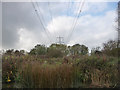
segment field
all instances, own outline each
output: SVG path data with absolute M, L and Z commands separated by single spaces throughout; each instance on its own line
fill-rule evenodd
M 117 87 L 118 83 L 118 61 L 120 61 L 120 58 L 116 57 L 91 55 L 91 56 L 86 55 L 82 55 L 77 57 L 70 57 L 72 56 L 67 57 L 68 62 L 65 62 L 65 58 L 44 58 L 39 56 L 33 55 L 23 55 L 19 56 L 11 55 L 4 55 L 2 58 L 2 72 L 3 88 L 93 88 L 93 87 L 97 88 L 101 88 L 105 87 L 109 88 L 111 87 L 113 88 Z

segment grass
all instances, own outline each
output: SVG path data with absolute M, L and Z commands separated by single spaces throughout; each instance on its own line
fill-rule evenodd
M 69 57 L 69 63 L 67 64 L 63 64 L 63 58 L 48 58 L 42 59 L 37 56 L 31 56 L 27 55 L 29 56 L 19 56 L 21 57 L 13 56 L 3 56 L 2 60 L 3 68 L 2 74 L 3 83 L 8 83 L 7 81 L 7 77 L 9 76 L 11 80 L 11 84 L 13 82 L 16 84 L 20 84 L 21 87 L 28 88 L 60 88 L 85 87 L 114 87 L 117 85 L 118 81 L 118 67 L 117 69 L 118 63 L 116 62 L 120 61 L 117 57 L 111 57 L 103 56 L 105 57 L 91 56 L 81 56 L 73 59 Z M 12 74 L 10 73 L 12 70 Z

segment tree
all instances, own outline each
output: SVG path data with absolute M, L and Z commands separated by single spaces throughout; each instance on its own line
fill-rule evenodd
M 98 46 L 94 48 L 92 48 L 91 52 L 92 56 L 94 54 L 96 54 L 96 52 L 101 52 L 100 49 L 100 47 Z
M 34 48 L 30 50 L 29 54 L 34 55 L 36 55 L 36 48 L 35 50 Z
M 73 45 L 71 49 L 71 53 L 72 55 L 76 55 L 80 54 L 80 48 L 81 48 L 79 44 L 74 44 L 76 45 Z
M 45 45 L 37 45 L 35 46 L 36 54 L 39 55 L 45 55 L 47 51 L 47 47 L 46 49 Z
M 119 51 L 120 53 L 120 48 L 118 46 L 118 42 L 114 40 L 109 40 L 108 42 L 104 43 L 103 44 L 103 48 L 102 52 L 107 55 L 110 56 L 119 56 L 120 55 Z
M 84 45 L 76 44 L 72 46 L 70 51 L 72 55 L 84 55 L 88 53 L 88 47 L 87 47 Z
M 67 46 L 63 44 L 53 44 L 47 49 L 48 55 L 49 57 L 53 57 L 57 58 L 58 57 L 62 57 L 68 53 L 66 52 Z
M 46 49 L 45 45 L 41 45 L 37 44 L 33 49 L 32 48 L 29 54 L 36 55 L 45 55 L 47 52 L 47 47 Z
M 19 52 L 19 50 L 15 50 L 14 54 L 17 56 L 20 56 L 25 54 L 25 51 L 24 50 L 20 50 Z
M 8 55 L 12 55 L 14 53 L 14 49 L 8 49 L 10 50 L 6 50 L 5 54 Z
M 49 57 L 55 57 L 53 58 L 63 57 L 64 54 L 59 50 L 55 49 L 49 49 L 48 54 Z
M 86 55 L 88 52 L 88 47 L 84 46 L 86 45 L 81 45 L 81 53 L 82 55 Z
M 20 54 L 23 55 L 25 54 L 25 50 L 20 50 Z
M 17 50 L 13 53 L 16 55 L 20 55 L 20 54 L 19 50 Z

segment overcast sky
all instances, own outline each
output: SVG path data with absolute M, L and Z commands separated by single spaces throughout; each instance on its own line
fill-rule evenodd
M 115 22 L 117 18 L 117 2 L 85 2 L 81 13 L 79 17 L 76 25 L 74 30 L 72 34 L 70 34 L 73 29 L 72 28 L 74 23 L 73 23 L 75 19 L 78 14 L 80 6 L 81 6 L 80 3 L 70 2 L 44 2 L 32 3 L 34 4 L 36 9 L 45 28 L 45 30 L 41 24 L 39 18 L 36 13 L 35 9 L 33 7 L 31 2 L 4 2 L 2 5 L 2 48 L 5 49 L 23 49 L 28 51 L 38 44 L 44 44 L 47 46 L 58 41 L 56 37 L 60 36 L 65 38 L 64 39 L 65 44 L 70 45 L 77 44 L 75 43 L 83 44 L 89 47 L 89 49 L 94 48 L 92 47 L 100 46 L 105 42 L 111 39 L 113 39 L 113 40 L 117 38 L 117 32 L 115 28 L 117 24 Z

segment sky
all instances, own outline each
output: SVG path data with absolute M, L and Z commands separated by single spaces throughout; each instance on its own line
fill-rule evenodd
M 115 22 L 117 19 L 117 2 L 85 2 L 82 8 L 82 12 L 80 14 L 78 18 L 76 18 L 82 5 L 82 3 L 78 2 L 33 2 L 35 3 L 28 2 L 3 2 L 2 5 L 2 47 L 0 44 L 0 49 L 19 49 L 17 50 L 23 49 L 27 51 L 28 51 L 38 44 L 43 44 L 47 46 L 51 45 L 53 43 L 59 42 L 58 41 L 57 37 L 59 36 L 63 37 L 63 39 L 64 43 L 71 46 L 72 45 L 77 44 L 77 43 L 86 45 L 90 49 L 91 49 L 98 46 L 102 46 L 102 43 L 107 42 L 107 41 L 112 39 L 113 40 L 117 39 L 117 30 L 116 32 L 117 23 Z M 73 28 L 75 22 L 73 21 L 77 20 L 77 22 L 74 29 Z M 37 12 L 38 14 L 35 13 Z

